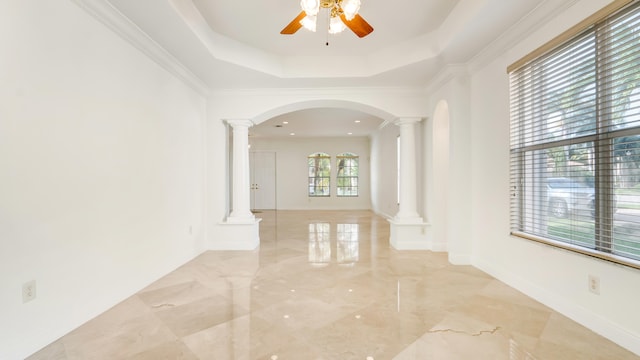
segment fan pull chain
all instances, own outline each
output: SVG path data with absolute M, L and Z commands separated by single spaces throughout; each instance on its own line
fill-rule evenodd
M 331 18 L 331 14 L 329 11 L 327 18 L 327 30 L 328 29 L 330 28 Z M 326 46 L 329 46 L 329 34 L 328 30 L 327 31 L 326 34 Z

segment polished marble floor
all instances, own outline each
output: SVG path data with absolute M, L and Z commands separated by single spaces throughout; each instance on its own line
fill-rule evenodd
M 458 359 L 554 359 L 634 359 L 638 357 L 471 266 L 451 266 L 444 253 L 395 251 L 388 246 L 389 228 L 387 221 L 366 211 L 266 211 L 256 215 L 261 218 L 261 249 L 251 252 L 206 252 L 133 296 L 33 355 L 30 359 L 262 359 L 270 360 L 301 359 L 369 360 Z

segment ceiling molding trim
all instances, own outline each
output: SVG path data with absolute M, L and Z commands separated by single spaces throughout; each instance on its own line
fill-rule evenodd
M 494 40 L 471 59 L 468 63 L 470 72 L 474 72 L 479 69 L 487 65 L 496 58 L 504 54 L 535 31 L 541 28 L 547 23 L 560 13 L 575 5 L 580 0 L 567 0 L 560 2 L 544 1 L 533 9 L 517 22 L 502 33 L 502 35 Z
M 233 39 L 213 31 L 192 0 L 169 0 L 170 5 L 172 6 L 176 14 L 187 26 L 211 55 L 215 59 L 270 75 L 279 77 L 283 77 L 283 67 L 281 58 L 267 52 L 242 43 Z
M 122 38 L 139 50 L 148 57 L 202 96 L 207 96 L 210 91 L 204 82 L 195 75 L 167 51 L 151 38 L 136 25 L 106 0 L 71 0 L 76 4 Z
M 469 66 L 466 64 L 450 64 L 443 67 L 439 73 L 435 75 L 426 88 L 426 94 L 432 94 L 444 86 L 445 84 L 458 77 L 465 77 L 469 75 Z
M 417 87 L 409 86 L 407 87 L 338 87 L 334 88 L 330 87 L 322 88 L 264 88 L 232 89 L 217 89 L 211 91 L 211 95 L 224 96 L 259 96 L 263 95 L 294 96 L 307 95 L 315 97 L 320 96 L 334 96 L 342 94 L 369 94 L 373 95 L 386 94 L 410 96 L 422 96 L 426 95 L 424 87 Z
M 442 54 L 448 42 L 444 43 L 437 35 L 444 31 L 439 29 L 367 54 L 352 56 L 318 56 L 280 55 L 268 52 L 240 42 L 216 32 L 211 28 L 193 0 L 169 0 L 177 14 L 214 58 L 221 61 L 283 79 L 318 78 L 362 78 L 374 76 L 406 66 L 433 59 Z M 460 25 L 447 28 L 447 37 L 450 41 L 460 30 Z M 457 12 L 471 16 L 475 13 L 468 10 L 469 6 L 459 6 Z M 339 67 L 325 65 L 333 63 L 341 63 Z M 464 0 L 473 3 L 487 0 Z M 473 6 L 474 11 L 479 6 Z

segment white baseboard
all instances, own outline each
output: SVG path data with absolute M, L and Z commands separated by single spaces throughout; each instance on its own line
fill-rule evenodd
M 558 312 L 634 353 L 640 356 L 640 337 L 637 336 L 605 318 L 589 310 L 577 305 L 573 302 L 563 297 L 557 295 L 520 277 L 515 275 L 507 270 L 499 267 L 494 264 L 480 260 L 474 259 L 473 265 L 488 274 Z

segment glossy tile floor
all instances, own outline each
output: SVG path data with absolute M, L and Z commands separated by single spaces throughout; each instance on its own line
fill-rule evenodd
M 30 359 L 311 359 L 407 360 L 414 359 L 634 359 L 638 357 L 471 266 L 450 266 L 445 253 L 394 251 L 388 245 L 389 227 L 387 222 L 367 211 L 333 212 L 267 211 L 256 215 L 262 217 L 260 250 L 250 252 L 207 252 L 35 354 Z

